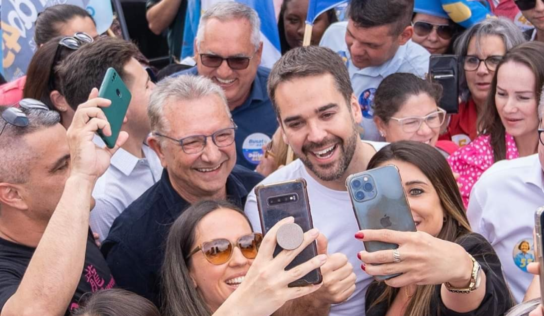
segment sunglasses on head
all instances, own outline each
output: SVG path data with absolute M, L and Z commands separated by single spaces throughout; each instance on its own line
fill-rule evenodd
M 91 43 L 94 41 L 91 36 L 83 32 L 78 32 L 73 35 L 75 36 L 67 37 L 60 38 L 50 70 L 49 87 L 50 91 L 55 90 L 55 84 L 54 82 L 55 78 L 55 74 L 54 67 L 58 64 L 63 46 L 72 50 L 76 50 L 84 44 L 87 43 Z
M 415 33 L 419 36 L 427 36 L 432 33 L 433 29 L 437 28 L 436 29 L 437 35 L 441 38 L 447 40 L 451 39 L 453 37 L 455 30 L 454 26 L 447 24 L 443 25 L 439 24 L 432 24 L 427 22 L 419 21 L 412 24 Z
M 212 54 L 200 54 L 200 61 L 204 66 L 212 68 L 216 68 L 220 67 L 223 61 L 227 61 L 229 67 L 234 70 L 242 70 L 248 68 L 250 61 L 253 57 L 230 57 L 224 58 L 220 56 Z
M 530 10 L 536 7 L 536 1 L 538 0 L 515 0 L 515 3 L 517 6 L 521 11 Z
M 231 258 L 235 247 L 239 248 L 243 256 L 248 259 L 254 259 L 257 255 L 261 243 L 263 238 L 260 233 L 253 233 L 240 237 L 234 245 L 230 240 L 223 238 L 216 239 L 203 243 L 192 251 L 186 258 L 187 259 L 199 251 L 203 253 L 208 262 L 215 265 L 220 265 L 228 262 Z
M 49 109 L 46 105 L 39 101 L 34 99 L 26 98 L 18 102 L 19 108 L 15 107 L 9 107 L 3 111 L 0 117 L 6 122 L 0 131 L 1 136 L 5 128 L 8 124 L 18 127 L 27 127 L 30 123 L 27 116 L 20 108 L 22 108 L 28 110 L 38 110 L 49 111 Z

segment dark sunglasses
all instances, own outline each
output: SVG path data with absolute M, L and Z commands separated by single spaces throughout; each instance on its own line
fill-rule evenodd
M 88 43 L 92 43 L 94 41 L 92 37 L 87 34 L 83 32 L 77 32 L 71 37 L 64 37 L 60 39 L 57 47 L 53 61 L 51 66 L 49 80 L 49 88 L 51 91 L 55 90 L 55 73 L 54 68 L 58 63 L 61 55 L 62 47 L 68 48 L 72 50 L 76 50 L 84 44 Z
M 517 6 L 521 11 L 530 10 L 536 7 L 536 1 L 538 0 L 516 0 L 515 3 Z
M 419 21 L 414 23 L 413 24 L 413 28 L 415 33 L 419 36 L 427 36 L 436 28 L 437 35 L 443 39 L 448 40 L 452 38 L 455 32 L 455 27 L 449 24 L 443 25 L 432 24 L 427 22 Z
M 203 243 L 192 251 L 186 258 L 187 259 L 199 251 L 203 253 L 208 262 L 215 265 L 220 265 L 228 262 L 231 258 L 235 247 L 239 248 L 243 256 L 248 259 L 254 259 L 257 255 L 261 243 L 263 238 L 260 233 L 254 233 L 240 237 L 235 244 L 232 243 L 227 239 L 222 238 Z
M 10 107 L 3 111 L 1 117 L 6 122 L 0 131 L 1 136 L 5 128 L 8 124 L 18 127 L 26 127 L 29 125 L 29 121 L 27 115 L 20 109 L 16 107 Z M 18 102 L 19 107 L 24 109 L 31 110 L 40 110 L 49 111 L 48 107 L 40 101 L 28 98 L 25 98 Z
M 203 65 L 207 67 L 216 68 L 220 67 L 223 61 L 227 61 L 229 67 L 234 70 L 242 70 L 248 68 L 250 61 L 253 57 L 230 57 L 224 58 L 220 56 L 211 54 L 200 54 L 200 60 Z

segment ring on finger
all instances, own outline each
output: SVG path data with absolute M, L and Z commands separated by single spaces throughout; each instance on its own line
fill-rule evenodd
M 394 249 L 393 252 L 393 262 L 398 263 L 400 263 L 402 261 L 401 258 L 400 253 L 398 249 Z

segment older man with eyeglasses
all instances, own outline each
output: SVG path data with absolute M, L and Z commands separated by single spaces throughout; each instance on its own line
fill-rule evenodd
M 270 70 L 259 66 L 263 50 L 263 44 L 260 39 L 260 21 L 256 12 L 251 8 L 243 4 L 235 2 L 221 2 L 208 9 L 201 18 L 195 44 L 195 57 L 198 66 L 172 75 L 177 76 L 186 74 L 193 75 L 201 75 L 209 78 L 224 90 L 232 117 L 238 128 L 235 141 L 238 158 L 236 163 L 251 169 L 255 169 L 259 163 L 263 154 L 262 148 L 271 138 L 278 126 L 274 111 L 266 89 L 266 85 Z
M 259 174 L 240 166 L 235 166 L 236 158 L 235 137 L 237 128 L 232 119 L 223 90 L 209 79 L 199 76 L 181 76 L 176 78 L 168 78 L 159 83 L 152 92 L 148 109 L 152 133 L 148 140 L 149 145 L 157 154 L 164 169 L 161 179 L 132 204 L 115 220 L 108 237 L 103 244 L 102 251 L 119 286 L 143 296 L 159 304 L 159 293 L 161 288 L 160 271 L 164 256 L 164 244 L 170 226 L 181 213 L 190 205 L 202 199 L 215 199 L 228 200 L 242 208 L 245 203 L 247 196 L 253 187 L 263 179 Z

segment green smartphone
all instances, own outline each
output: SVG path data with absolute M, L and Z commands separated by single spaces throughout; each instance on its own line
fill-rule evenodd
M 110 67 L 107 70 L 99 91 L 99 97 L 107 99 L 111 101 L 111 105 L 109 107 L 101 108 L 110 124 L 112 133 L 111 136 L 105 136 L 101 130 L 98 130 L 98 134 L 109 148 L 114 148 L 116 142 L 120 132 L 129 105 L 131 100 L 131 94 L 120 76 L 115 70 L 114 68 Z

